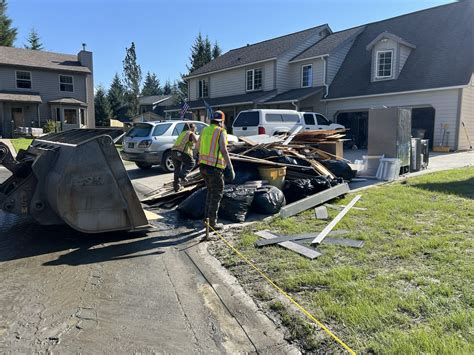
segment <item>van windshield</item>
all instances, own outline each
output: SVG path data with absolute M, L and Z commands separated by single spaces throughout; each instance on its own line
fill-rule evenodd
M 146 137 L 150 134 L 152 127 L 150 124 L 140 123 L 134 126 L 126 135 L 128 137 Z
M 241 112 L 237 117 L 234 122 L 233 126 L 236 127 L 245 127 L 258 126 L 259 124 L 259 112 Z

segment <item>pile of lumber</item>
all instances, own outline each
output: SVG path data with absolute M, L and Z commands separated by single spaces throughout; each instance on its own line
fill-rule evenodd
M 320 162 L 329 159 L 342 159 L 342 157 L 337 157 L 318 148 L 317 144 L 323 142 L 335 142 L 341 140 L 345 135 L 345 130 L 318 130 L 314 131 L 295 132 L 289 135 L 275 136 L 260 135 L 247 137 L 239 137 L 239 142 L 229 146 L 231 160 L 235 163 L 243 163 L 255 165 L 255 171 L 259 166 L 270 167 L 287 167 L 286 179 L 311 178 L 317 176 L 323 176 L 331 180 L 337 178 Z M 188 196 L 194 191 L 204 185 L 198 170 L 195 170 L 189 177 L 182 190 L 175 192 L 172 183 L 165 184 L 162 188 L 149 194 L 141 202 L 159 207 L 172 207 Z M 264 152 L 279 152 L 279 155 L 260 158 L 251 155 L 257 151 Z M 281 157 L 294 158 L 288 160 L 296 163 L 281 162 Z

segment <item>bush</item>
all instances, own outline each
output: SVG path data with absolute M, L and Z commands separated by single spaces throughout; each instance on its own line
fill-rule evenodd
M 56 121 L 52 120 L 48 120 L 44 126 L 43 125 L 43 129 L 44 133 L 52 133 L 57 132 L 57 126 Z

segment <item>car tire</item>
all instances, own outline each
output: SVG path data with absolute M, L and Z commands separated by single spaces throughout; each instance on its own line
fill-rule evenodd
M 174 166 L 173 162 L 171 158 L 171 151 L 166 151 L 163 155 L 161 167 L 166 173 L 170 173 L 174 171 Z
M 152 168 L 152 164 L 142 163 L 137 162 L 135 163 L 138 168 L 145 170 L 151 169 Z

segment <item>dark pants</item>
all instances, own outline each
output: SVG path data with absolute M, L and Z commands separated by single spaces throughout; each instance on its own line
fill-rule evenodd
M 172 150 L 171 155 L 174 167 L 174 187 L 176 190 L 179 186 L 179 178 L 184 179 L 189 173 L 193 168 L 195 163 L 194 159 L 187 154 L 174 150 Z
M 206 165 L 200 164 L 199 168 L 202 176 L 205 182 L 207 189 L 206 202 L 204 207 L 205 209 L 205 218 L 209 218 L 209 222 L 211 226 L 215 226 L 217 219 L 219 207 L 221 200 L 223 196 L 224 186 L 224 179 L 223 174 L 224 170 Z

